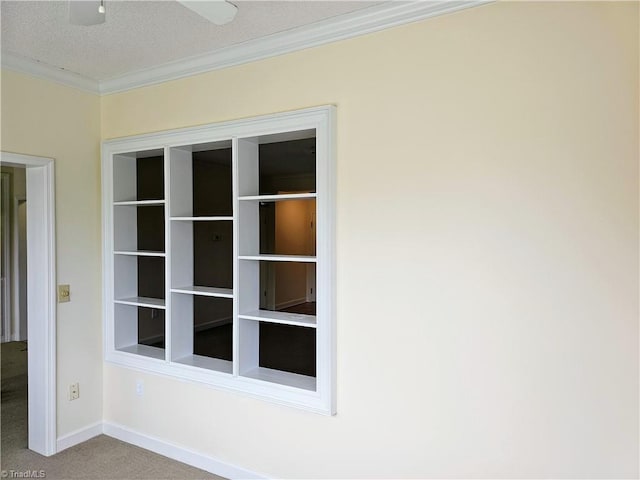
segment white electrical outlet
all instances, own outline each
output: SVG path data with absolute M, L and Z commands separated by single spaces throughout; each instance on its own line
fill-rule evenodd
M 136 395 L 139 396 L 143 396 L 144 392 L 144 382 L 141 380 L 137 380 L 136 383 Z
M 78 399 L 80 395 L 79 390 L 79 383 L 75 383 L 70 385 L 69 390 L 69 399 L 70 401 Z

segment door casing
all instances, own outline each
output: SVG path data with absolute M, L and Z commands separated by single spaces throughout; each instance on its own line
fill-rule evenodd
M 55 191 L 54 162 L 52 158 L 41 157 L 5 152 L 0 152 L 0 161 L 3 165 L 22 167 L 26 167 L 27 198 L 27 284 L 28 298 L 27 302 L 28 342 L 28 427 L 29 433 L 28 448 L 47 457 L 56 453 L 56 284 L 55 259 Z

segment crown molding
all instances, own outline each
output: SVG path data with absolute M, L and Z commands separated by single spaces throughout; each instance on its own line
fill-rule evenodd
M 99 81 L 56 67 L 40 62 L 10 54 L 2 54 L 2 67 L 80 89 L 92 93 L 98 93 L 103 95 L 117 93 L 145 86 L 157 84 L 190 76 L 243 64 L 355 37 L 489 3 L 495 0 L 420 0 L 407 2 L 401 1 L 388 1 L 379 5 L 282 32 L 259 38 L 204 54 L 191 57 Z
M 99 82 L 95 80 L 70 71 L 41 62 L 9 53 L 2 53 L 1 60 L 1 64 L 2 68 L 14 71 L 75 88 L 89 93 L 96 94 L 100 94 Z
M 109 94 L 178 79 L 198 74 L 260 60 L 366 34 L 484 4 L 493 0 L 447 0 L 425 1 L 387 2 L 383 4 L 319 22 L 263 37 L 201 55 L 126 74 L 100 82 L 100 93 Z

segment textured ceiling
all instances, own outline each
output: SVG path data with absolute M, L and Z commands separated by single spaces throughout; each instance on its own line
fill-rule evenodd
M 174 1 L 128 1 L 106 0 L 106 22 L 100 25 L 88 26 L 71 25 L 68 20 L 68 1 L 1 1 L 0 11 L 2 52 L 34 60 L 70 71 L 95 80 L 105 80 L 131 72 L 194 56 L 312 23 L 382 3 L 377 1 L 233 1 L 238 7 L 238 12 L 233 22 L 223 26 L 216 26 Z

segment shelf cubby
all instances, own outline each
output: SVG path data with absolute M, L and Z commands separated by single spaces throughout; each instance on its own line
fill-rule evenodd
M 164 219 L 165 209 L 164 204 L 153 203 L 144 205 L 115 205 L 113 217 L 114 221 L 114 251 L 140 251 L 165 252 L 165 223 Z
M 233 294 L 233 222 L 221 221 L 206 221 L 200 222 L 182 221 L 180 222 L 171 222 L 171 236 L 172 240 L 171 255 L 172 277 L 172 290 L 186 290 L 190 293 L 213 296 L 228 296 Z
M 155 201 L 164 200 L 164 149 L 154 149 L 145 151 L 117 154 L 113 156 L 113 198 L 114 204 L 120 204 L 128 202 Z
M 204 144 L 175 147 L 170 150 L 171 219 L 191 219 L 199 217 L 233 217 L 232 159 L 231 140 Z
M 153 308 L 164 308 L 165 288 L 164 276 L 165 260 L 163 257 L 148 256 L 120 255 L 116 255 L 114 259 L 114 275 L 117 281 L 114 286 L 114 300 L 121 303 L 133 298 L 148 298 L 147 303 L 157 302 L 157 305 L 153 305 Z
M 116 350 L 159 359 L 165 359 L 165 317 L 164 310 L 160 309 L 124 304 L 116 303 L 114 310 L 115 318 L 115 326 L 114 337 Z
M 315 329 L 270 324 L 248 320 L 239 320 L 239 333 L 242 347 L 239 353 L 239 374 L 244 377 L 311 391 L 315 391 L 317 387 L 316 374 L 316 345 Z M 282 332 L 274 332 L 271 327 L 285 327 L 303 332 L 303 342 L 298 342 L 294 345 L 288 344 L 290 335 L 281 335 Z
M 232 337 L 233 313 L 233 303 L 231 299 L 227 298 L 194 295 L 183 293 L 172 293 L 172 322 L 171 326 L 172 344 L 172 361 L 178 363 L 206 368 L 226 373 L 232 373 L 233 343 Z

